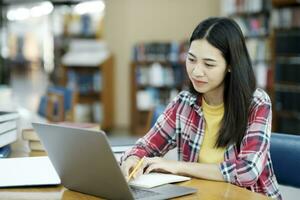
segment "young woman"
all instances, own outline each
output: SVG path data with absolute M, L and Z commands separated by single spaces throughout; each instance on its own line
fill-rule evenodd
M 212 180 L 229 182 L 276 199 L 281 199 L 269 152 L 272 115 L 270 97 L 261 89 L 256 89 L 255 79 L 250 60 L 241 30 L 233 20 L 226 18 L 210 18 L 198 24 L 190 39 L 190 46 L 186 60 L 186 68 L 191 84 L 191 91 L 183 91 L 170 103 L 149 132 L 136 143 L 135 147 L 125 153 L 121 167 L 126 177 L 141 158 L 145 157 L 143 165 L 135 176 L 153 171 L 159 171 Z M 161 157 L 171 149 L 178 147 L 178 161 L 167 160 Z

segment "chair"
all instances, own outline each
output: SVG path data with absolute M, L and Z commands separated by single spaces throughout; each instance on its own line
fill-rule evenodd
M 46 94 L 41 98 L 38 110 L 39 115 L 43 116 L 44 117 L 48 120 L 53 122 L 66 121 L 74 121 L 74 108 L 77 102 L 77 93 L 71 89 L 57 86 L 53 86 L 48 88 Z
M 300 188 L 300 135 L 281 134 L 277 133 L 271 133 L 271 145 L 270 147 L 271 157 L 275 174 L 279 183 L 280 184 L 292 186 Z

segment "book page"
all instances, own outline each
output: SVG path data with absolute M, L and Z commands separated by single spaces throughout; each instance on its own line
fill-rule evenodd
M 150 173 L 148 174 L 144 174 L 135 179 L 130 181 L 129 184 L 129 185 L 133 186 L 146 188 L 150 188 L 158 186 L 169 183 L 181 182 L 184 181 L 191 180 L 191 178 L 189 177 L 182 176 L 170 174 L 158 173 Z

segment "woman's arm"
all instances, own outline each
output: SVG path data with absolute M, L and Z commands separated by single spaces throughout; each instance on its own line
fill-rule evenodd
M 208 164 L 200 163 L 184 162 L 180 162 L 178 170 L 178 174 L 204 179 L 210 180 L 221 181 L 225 181 L 221 173 L 219 168 L 219 164 Z
M 219 164 L 207 164 L 191 162 L 176 161 L 168 160 L 158 157 L 154 157 L 152 158 L 147 158 L 146 157 L 144 166 L 146 169 L 145 173 L 148 173 L 152 171 L 164 172 L 181 175 L 198 178 L 211 180 L 220 181 L 224 181 L 224 180 L 219 168 Z

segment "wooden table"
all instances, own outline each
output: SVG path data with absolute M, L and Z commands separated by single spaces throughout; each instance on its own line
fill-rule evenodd
M 178 198 L 176 199 L 182 199 L 187 200 L 191 199 L 208 200 L 224 200 L 228 199 L 235 200 L 239 200 L 243 199 L 250 200 L 266 200 L 270 198 L 260 194 L 254 193 L 250 191 L 236 186 L 228 183 L 212 181 L 196 179 L 191 179 L 193 180 L 185 182 L 178 184 L 184 186 L 188 186 L 198 188 L 198 192 L 194 194 Z M 17 200 L 21 199 L 26 200 L 83 200 L 96 200 L 101 199 L 96 197 L 68 190 L 62 186 L 56 186 L 52 187 L 44 187 L 24 188 L 20 188 L 0 189 L 0 199 L 11 200 Z

